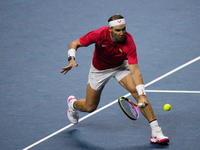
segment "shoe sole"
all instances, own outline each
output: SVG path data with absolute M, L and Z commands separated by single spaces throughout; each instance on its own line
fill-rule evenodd
M 66 114 L 69 120 L 70 120 L 68 116 L 69 111 L 67 111 Z M 74 123 L 70 121 L 71 123 L 75 125 L 76 124 L 78 124 L 78 122 L 76 123 Z
M 159 140 L 155 139 L 151 139 L 150 142 L 153 144 L 159 144 L 164 145 L 169 143 L 169 139 L 165 139 Z
M 164 144 L 162 145 L 167 144 L 169 143 L 169 139 L 163 139 L 159 141 L 156 142 L 159 144 Z

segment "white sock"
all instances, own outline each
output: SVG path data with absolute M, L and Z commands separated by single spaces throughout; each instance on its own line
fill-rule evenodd
M 159 121 L 155 120 L 151 122 L 150 125 L 151 129 L 154 130 L 158 127 L 159 127 L 158 122 Z

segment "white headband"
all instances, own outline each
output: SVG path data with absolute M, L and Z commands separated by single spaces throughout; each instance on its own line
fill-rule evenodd
M 125 19 L 124 18 L 122 19 L 114 20 L 109 22 L 109 27 L 117 26 L 120 25 L 125 24 Z

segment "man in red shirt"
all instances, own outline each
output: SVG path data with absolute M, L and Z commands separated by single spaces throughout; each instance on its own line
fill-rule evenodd
M 108 20 L 109 26 L 103 27 L 97 30 L 92 31 L 88 33 L 80 38 L 70 43 L 69 47 L 68 56 L 69 63 L 68 66 L 62 68 L 61 74 L 62 73 L 66 74 L 73 66 L 77 67 L 78 65 L 75 61 L 76 52 L 78 48 L 83 46 L 85 47 L 95 43 L 95 49 L 89 74 L 88 79 L 87 90 L 86 95 L 86 99 L 81 99 L 77 100 L 74 96 L 68 96 L 68 108 L 67 115 L 69 119 L 73 124 L 77 124 L 79 119 L 78 110 L 85 112 L 90 112 L 94 111 L 97 107 L 100 100 L 101 93 L 105 85 L 112 76 L 126 89 L 131 93 L 138 103 L 144 103 L 144 107 L 140 109 L 141 112 L 144 116 L 149 121 L 152 132 L 150 141 L 153 143 L 161 143 L 161 144 L 169 142 L 169 138 L 163 135 L 160 127 L 159 126 L 151 105 L 150 101 L 147 99 L 146 95 L 142 76 L 137 64 L 138 62 L 137 56 L 136 47 L 131 35 L 126 31 L 125 19 L 120 15 L 114 15 Z

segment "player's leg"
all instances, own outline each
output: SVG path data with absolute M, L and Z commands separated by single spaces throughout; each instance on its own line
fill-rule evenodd
M 103 90 L 104 86 L 97 90 L 92 89 L 89 83 L 87 86 L 86 99 L 80 99 L 78 100 L 73 96 L 72 95 L 68 97 L 68 109 L 67 114 L 68 118 L 73 124 L 77 124 L 79 119 L 79 116 L 78 111 L 89 112 L 90 112 L 94 111 L 97 107 L 99 103 L 102 90 Z
M 159 126 L 154 113 L 150 102 L 148 99 L 148 104 L 145 108 L 141 108 L 140 110 L 142 114 L 146 117 L 150 124 L 152 131 L 150 142 L 152 143 L 156 143 L 165 144 L 169 142 L 169 138 L 163 135 L 161 128 Z M 119 81 L 120 84 L 131 93 L 134 98 L 138 101 L 138 97 L 139 97 L 133 81 L 131 74 L 128 74 Z
M 133 81 L 131 74 L 129 74 L 127 75 L 118 82 L 125 88 L 125 89 L 129 91 L 136 100 L 137 102 L 139 97 Z M 147 98 L 148 104 L 145 108 L 141 108 L 140 110 L 142 114 L 146 117 L 146 119 L 150 122 L 154 120 L 156 120 L 156 118 L 151 105 L 150 101 Z
M 81 99 L 77 100 L 74 96 L 70 96 L 68 99 L 68 110 L 69 108 L 67 115 L 70 121 L 75 124 L 78 123 L 78 111 L 89 112 L 90 112 L 94 111 L 97 107 L 99 103 L 101 94 L 103 89 L 105 85 L 109 80 L 112 76 L 112 72 L 109 70 L 105 70 L 103 71 L 97 70 L 92 64 L 89 72 L 87 88 L 86 95 L 86 99 Z
M 86 99 L 80 99 L 74 102 L 74 105 L 73 105 L 75 109 L 81 111 L 86 112 L 90 112 L 94 111 L 97 107 L 99 103 L 102 90 L 103 90 L 104 86 L 99 89 L 100 90 L 95 90 L 91 88 L 90 84 L 88 84 L 87 87 L 86 95 Z

